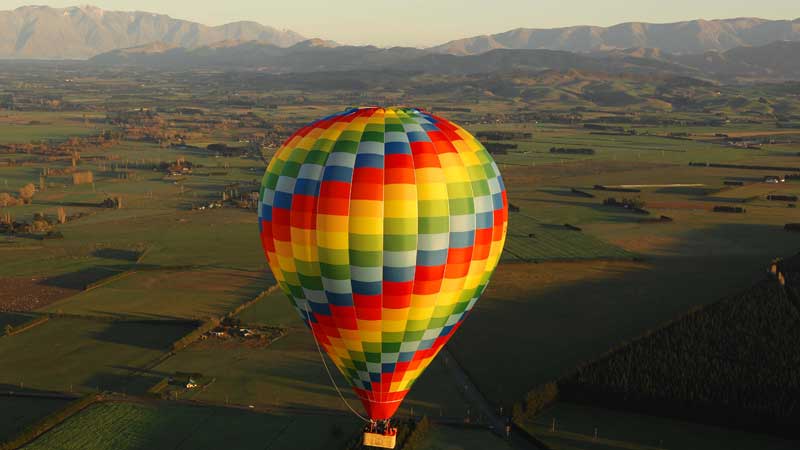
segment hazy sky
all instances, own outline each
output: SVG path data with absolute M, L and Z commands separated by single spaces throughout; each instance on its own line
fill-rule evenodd
M 491 34 L 519 27 L 545 28 L 576 25 L 597 25 L 606 26 L 629 21 L 666 22 L 700 18 L 758 17 L 772 19 L 794 19 L 800 17 L 800 0 L 518 0 L 137 0 L 94 0 L 91 4 L 105 9 L 124 10 L 138 10 L 162 13 L 178 18 L 214 25 L 240 20 L 250 20 L 280 28 L 292 29 L 308 37 L 319 37 L 349 44 L 401 45 L 424 46 L 439 44 L 449 40 L 481 34 Z M 73 6 L 81 0 L 0 0 L 0 9 L 9 9 L 28 4 L 47 4 L 54 7 Z

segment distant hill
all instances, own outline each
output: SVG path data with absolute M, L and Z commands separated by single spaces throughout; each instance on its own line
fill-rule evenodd
M 131 64 L 169 68 L 211 67 L 258 68 L 272 73 L 351 70 L 386 67 L 404 63 L 427 54 L 424 50 L 400 47 L 385 49 L 373 46 L 339 46 L 332 42 L 315 39 L 303 41 L 285 48 L 270 44 L 256 41 L 229 41 L 191 49 L 160 44 L 155 46 L 150 45 L 111 51 L 91 58 L 90 62 L 94 64 L 109 65 Z
M 385 49 L 372 46 L 332 46 L 322 41 L 305 41 L 286 48 L 252 41 L 248 42 L 230 42 L 226 45 L 215 45 L 189 49 L 159 44 L 112 51 L 92 58 L 91 63 L 105 65 L 133 64 L 168 68 L 221 67 L 257 68 L 272 73 L 387 69 L 452 75 L 518 71 L 566 70 L 575 69 L 579 70 L 616 73 L 622 71 L 637 73 L 666 72 L 680 74 L 694 74 L 693 69 L 668 61 L 617 55 L 613 57 L 592 56 L 562 51 L 538 50 L 496 50 L 477 55 L 461 56 L 434 54 L 416 48 L 400 47 Z
M 521 28 L 498 34 L 479 36 L 456 40 L 430 48 L 432 52 L 459 55 L 473 55 L 496 49 L 542 49 L 587 52 L 599 50 L 637 48 L 656 48 L 669 53 L 683 54 L 702 53 L 710 51 L 723 51 L 742 46 L 757 46 L 783 40 L 800 41 L 800 19 L 790 20 L 769 20 L 754 18 L 738 18 L 718 20 L 696 20 L 664 24 L 656 24 L 637 22 L 624 23 L 609 27 L 579 26 L 550 29 L 539 29 Z
M 723 52 L 709 52 L 698 55 L 684 55 L 667 57 L 671 61 L 693 67 L 703 72 L 720 77 L 730 76 L 735 77 L 783 79 L 800 79 L 800 42 L 792 41 L 779 41 L 756 47 L 739 47 Z
M 238 22 L 212 27 L 159 14 L 144 12 L 108 11 L 90 6 L 63 8 L 53 8 L 45 6 L 24 6 L 11 11 L 0 11 L 0 58 L 41 59 L 85 59 L 115 49 L 134 47 L 159 42 L 176 47 L 195 48 L 223 41 L 258 41 L 281 47 L 289 46 L 305 40 L 303 36 L 288 30 L 280 30 L 253 22 Z

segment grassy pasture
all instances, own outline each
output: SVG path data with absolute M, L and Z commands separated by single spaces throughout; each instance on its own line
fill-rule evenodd
M 780 439 L 774 437 L 691 423 L 682 421 L 559 402 L 525 424 L 525 428 L 556 450 L 578 448 L 593 449 L 602 449 L 649 450 L 653 449 L 676 450 L 714 450 L 718 449 L 757 450 L 765 449 L 780 450 L 795 448 L 796 442 Z M 593 441 L 594 428 L 598 428 L 598 441 Z M 553 419 L 556 419 L 556 433 L 551 432 Z
M 561 225 L 540 223 L 528 216 L 513 212 L 510 216 L 509 227 L 503 255 L 504 260 L 534 262 L 554 260 L 613 259 L 630 259 L 635 255 L 620 248 L 602 241 L 590 235 L 575 230 L 571 230 Z
M 48 306 L 45 311 L 84 315 L 116 316 L 147 319 L 201 319 L 223 315 L 240 304 L 253 298 L 266 288 L 271 281 L 261 273 L 219 269 L 220 270 L 166 271 L 161 270 L 138 272 L 92 290 L 84 292 Z
M 214 378 L 215 382 L 203 390 L 183 393 L 185 399 L 268 407 L 335 410 L 349 413 L 330 382 L 321 361 L 312 337 L 308 331 L 298 328 L 264 348 L 254 348 L 226 341 L 210 340 L 199 342 L 178 353 L 153 369 L 151 373 L 157 376 L 165 376 L 177 372 L 200 372 L 205 377 Z M 408 414 L 413 407 L 415 415 L 426 414 L 433 416 L 464 417 L 468 406 L 458 389 L 450 380 L 441 361 L 437 359 L 428 368 L 414 386 L 398 413 L 399 418 Z M 337 384 L 349 403 L 358 410 L 362 410 L 361 404 L 333 364 L 328 362 Z
M 67 404 L 69 400 L 42 398 L 20 397 L 2 396 L 0 399 L 0 443 L 12 438 L 24 429 L 42 418 L 58 410 Z
M 505 448 L 510 448 L 508 443 L 488 430 L 460 428 L 456 428 L 445 426 L 435 426 L 434 424 L 425 436 L 422 443 L 418 448 L 421 450 L 479 450 Z
M 92 406 L 74 416 L 28 445 L 26 449 L 100 450 L 177 449 L 181 448 L 204 449 L 234 448 L 239 449 L 288 448 L 322 449 L 335 448 L 343 443 L 357 425 L 354 420 L 347 417 L 297 417 L 262 414 L 233 409 L 162 404 L 110 403 L 101 403 Z
M 193 329 L 191 325 L 123 322 L 99 322 L 80 319 L 56 318 L 20 334 L 0 339 L 0 359 L 3 363 L 4 370 L 0 371 L 0 386 L 5 386 L 9 389 L 28 389 L 83 392 L 89 392 L 106 389 L 123 391 L 132 380 L 131 375 L 139 368 L 153 361 L 170 348 L 172 343 Z
M 64 276 L 111 266 L 117 269 L 130 267 L 134 261 L 116 258 L 100 249 L 112 249 L 136 251 L 149 250 L 141 263 L 160 267 L 191 266 L 208 268 L 253 271 L 265 270 L 266 262 L 258 238 L 258 230 L 255 214 L 250 211 L 231 209 L 204 211 L 189 211 L 168 213 L 156 210 L 137 212 L 125 209 L 99 212 L 96 216 L 59 226 L 66 239 L 54 241 L 38 241 L 18 238 L 16 243 L 1 251 L 14 256 L 0 261 L 0 276 L 13 275 Z
M 307 329 L 300 319 L 298 313 L 281 289 L 277 289 L 272 292 L 254 304 L 241 311 L 237 316 L 243 323 L 253 325 L 288 328 L 289 327 L 303 330 Z
M 85 136 L 97 131 L 92 123 L 84 123 L 82 113 L 38 112 L 18 112 L 2 111 L 0 115 L 0 144 L 12 144 L 27 143 L 35 141 L 48 140 L 62 141 L 74 136 Z

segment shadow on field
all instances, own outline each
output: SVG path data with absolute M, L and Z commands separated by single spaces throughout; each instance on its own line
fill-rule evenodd
M 660 194 L 682 195 L 689 196 L 707 196 L 707 195 L 719 192 L 719 189 L 714 188 L 700 187 L 664 187 L 656 190 L 653 192 Z
M 580 194 L 567 189 L 545 188 L 541 188 L 536 190 L 550 195 L 567 197 L 576 198 L 590 198 Z
M 731 181 L 754 182 L 763 182 L 765 178 L 761 177 L 750 177 L 732 176 L 728 176 L 723 179 Z
M 135 262 L 139 258 L 142 253 L 138 251 L 129 250 L 125 249 L 105 248 L 101 248 L 94 251 L 91 256 L 93 256 L 101 258 L 118 260 Z
M 777 225 L 731 223 L 703 229 L 689 230 L 677 241 L 652 241 L 644 251 L 648 263 L 600 261 L 528 264 L 500 264 L 485 293 L 449 344 L 449 348 L 491 402 L 511 404 L 523 397 L 528 390 L 542 383 L 554 380 L 622 344 L 681 316 L 694 307 L 715 302 L 746 288 L 765 276 L 765 270 L 772 258 L 793 254 L 800 250 L 800 237 L 785 232 Z
M 550 203 L 567 206 L 587 208 L 610 215 L 603 218 L 604 221 L 617 223 L 636 222 L 643 216 L 630 212 L 620 212 L 622 208 L 603 205 L 602 203 L 596 203 L 573 201 L 540 199 L 538 198 L 533 201 L 544 203 Z
M 67 398 L 72 396 L 66 395 L 59 391 L 51 391 L 28 387 L 23 385 L 22 387 L 17 384 L 0 383 L 0 393 L 12 393 L 15 395 L 24 396 L 27 394 L 31 394 L 32 396 L 53 397 Z
M 100 208 L 100 202 L 72 202 L 56 201 L 52 201 L 36 200 L 34 203 L 37 205 L 50 206 L 73 207 L 85 208 L 89 207 L 94 208 Z
M 117 265 L 115 266 L 95 266 L 68 273 L 47 278 L 41 281 L 40 284 L 70 289 L 83 290 L 88 285 L 129 269 L 132 265 Z
M 177 323 L 165 321 L 157 321 L 143 322 L 139 321 L 119 322 L 109 322 L 103 330 L 90 332 L 89 337 L 97 341 L 154 350 L 166 350 L 176 341 L 196 327 L 188 322 Z
M 697 201 L 711 202 L 728 203 L 746 203 L 751 200 L 748 198 L 732 198 L 724 197 L 708 196 L 710 197 L 698 198 L 694 198 L 690 200 Z
M 126 388 L 133 380 L 136 369 L 126 373 L 98 372 L 81 382 L 82 387 L 89 390 L 101 392 L 103 391 L 128 392 Z

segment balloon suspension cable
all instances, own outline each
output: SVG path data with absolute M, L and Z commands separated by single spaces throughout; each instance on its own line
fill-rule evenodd
M 343 402 L 356 416 L 365 422 L 372 422 L 360 414 L 352 407 L 343 395 L 334 378 L 328 366 L 324 356 L 322 353 L 320 345 L 314 332 L 313 324 L 311 320 L 309 311 L 310 307 L 307 307 L 305 311 L 308 322 L 310 328 L 322 363 L 333 386 Z

